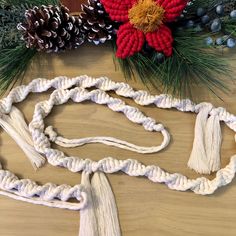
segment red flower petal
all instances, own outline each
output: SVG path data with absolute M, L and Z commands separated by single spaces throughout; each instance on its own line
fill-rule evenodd
M 133 4 L 134 0 L 101 0 L 101 2 L 103 5 L 106 11 L 109 15 L 110 17 L 113 21 L 124 22 L 128 21 L 128 11 L 132 6 L 132 2 Z
M 174 21 L 182 12 L 186 6 L 188 1 L 189 0 L 157 0 L 157 3 L 165 9 L 165 21 L 168 22 Z
M 116 43 L 118 48 L 117 49 L 116 56 L 123 59 L 129 56 L 131 56 L 137 52 L 138 52 L 141 50 L 145 40 L 144 33 L 136 29 L 128 22 L 121 26 L 120 27 L 117 33 L 117 41 Z
M 172 55 L 172 47 L 173 39 L 171 31 L 167 26 L 163 25 L 161 26 L 160 26 L 158 30 L 153 32 L 150 32 L 146 34 L 146 39 L 149 45 L 150 46 L 154 48 L 156 50 L 160 52 L 162 52 L 168 57 Z

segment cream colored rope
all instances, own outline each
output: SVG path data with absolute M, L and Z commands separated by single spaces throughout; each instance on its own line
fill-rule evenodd
M 58 145 L 75 146 L 93 142 L 101 142 L 110 145 L 117 145 L 123 148 L 143 153 L 160 151 L 168 145 L 170 136 L 162 124 L 156 124 L 155 120 L 142 114 L 138 109 L 127 105 L 119 99 L 110 96 L 105 92 L 110 91 L 114 91 L 117 95 L 133 99 L 136 103 L 143 106 L 153 104 L 157 107 L 162 108 L 174 108 L 184 112 L 192 112 L 199 113 L 204 119 L 207 110 L 207 116 L 213 117 L 217 117 L 219 121 L 223 121 L 232 129 L 236 132 L 236 117 L 222 108 L 215 108 L 209 103 L 194 104 L 189 100 L 183 100 L 175 99 L 167 95 L 154 96 L 145 91 L 136 91 L 127 84 L 114 82 L 105 77 L 102 77 L 97 79 L 86 76 L 81 76 L 76 78 L 58 77 L 52 80 L 41 79 L 37 79 L 25 86 L 20 86 L 12 90 L 8 96 L 0 101 L 0 113 L 1 115 L 0 124 L 17 142 L 22 148 L 36 167 L 42 165 L 44 161 L 43 155 L 51 165 L 64 167 L 73 172 L 85 171 L 90 173 L 100 171 L 98 172 L 111 173 L 121 171 L 131 176 L 143 176 L 154 182 L 164 183 L 171 189 L 182 191 L 191 190 L 198 194 L 211 194 L 218 188 L 231 182 L 234 177 L 236 169 L 236 156 L 232 156 L 230 163 L 224 168 L 219 170 L 216 174 L 216 178 L 212 180 L 202 177 L 195 179 L 188 179 L 187 177 L 177 173 L 171 174 L 154 165 L 146 166 L 136 160 L 129 159 L 125 160 L 120 160 L 109 157 L 96 161 L 67 156 L 62 152 L 51 147 L 50 140 L 55 141 Z M 147 131 L 157 131 L 162 133 L 164 138 L 162 144 L 156 147 L 141 147 L 117 139 L 106 137 L 98 137 L 79 140 L 70 140 L 57 136 L 53 131 L 48 128 L 45 133 L 44 119 L 50 112 L 54 105 L 59 105 L 67 102 L 70 99 L 77 103 L 89 100 L 96 103 L 106 105 L 111 109 L 118 112 L 123 112 L 130 121 L 141 124 Z M 19 196 L 18 199 L 35 203 L 38 202 L 45 205 L 51 202 L 50 206 L 58 206 L 58 202 L 54 202 L 55 198 L 61 200 L 63 205 L 71 196 L 82 202 L 76 206 L 72 205 L 64 205 L 63 208 L 76 209 L 84 207 L 86 200 L 86 194 L 83 190 L 83 186 L 77 186 L 71 187 L 64 185 L 58 186 L 51 184 L 40 186 L 30 180 L 20 180 L 13 174 L 2 169 L 0 171 L 0 187 L 3 191 L 0 194 L 11 196 Z M 57 89 L 51 95 L 48 101 L 41 102 L 36 105 L 34 115 L 28 129 L 18 111 L 13 107 L 13 103 L 18 103 L 22 101 L 31 93 L 40 93 L 46 91 L 51 88 Z M 94 87 L 98 88 L 91 91 L 85 89 Z M 201 118 L 198 122 L 202 122 Z

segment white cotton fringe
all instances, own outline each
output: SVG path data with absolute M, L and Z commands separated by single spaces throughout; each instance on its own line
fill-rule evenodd
M 208 120 L 207 122 L 206 129 L 205 144 L 206 142 L 206 152 L 208 159 L 208 165 L 211 171 L 218 171 L 220 168 L 221 163 L 220 159 L 220 153 L 222 141 L 222 137 L 220 123 L 219 116 L 217 115 L 211 115 Z
M 104 173 L 100 172 L 95 172 L 94 175 L 92 179 L 92 192 L 94 207 L 95 207 L 99 234 L 98 232 L 97 236 L 121 236 L 121 232 L 119 222 L 116 204 L 114 195 L 113 194 L 111 187 Z
M 89 173 L 88 173 L 84 171 L 82 174 L 82 178 L 81 183 L 85 189 L 85 190 L 87 194 L 87 204 L 84 209 L 80 211 L 80 223 L 79 236 L 99 236 L 98 231 L 96 215 L 92 197 L 92 189 L 89 177 Z
M 199 112 L 196 119 L 195 130 L 195 134 L 192 151 L 188 163 L 188 167 L 194 170 L 198 173 L 203 174 L 209 174 L 214 171 L 220 170 L 220 155 L 221 139 L 222 141 L 220 122 L 218 114 L 213 114 L 208 118 L 210 112 L 212 108 L 211 106 L 206 106 Z
M 15 141 L 24 152 L 32 164 L 35 170 L 36 169 L 42 166 L 45 162 L 45 158 L 36 151 L 33 145 L 33 142 L 24 118 L 22 114 L 16 107 L 12 106 L 12 109 L 9 115 L 5 115 L 4 113 L 0 119 L 0 125 Z
M 209 113 L 209 108 L 205 106 L 198 114 L 196 119 L 195 128 L 195 132 L 194 130 L 195 135 L 193 143 L 193 146 L 189 161 L 188 162 L 188 167 L 189 167 L 199 173 L 204 174 L 209 174 L 210 170 L 208 166 L 208 162 L 206 154 L 205 145 L 205 130 L 208 117 Z

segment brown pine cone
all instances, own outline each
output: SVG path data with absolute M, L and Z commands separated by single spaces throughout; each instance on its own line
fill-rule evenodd
M 116 29 L 116 23 L 111 20 L 105 10 L 103 6 L 99 0 L 88 0 L 88 5 L 82 4 L 81 8 L 83 12 L 81 14 L 79 18 L 80 18 L 81 22 L 81 30 L 84 34 L 87 40 L 96 44 L 103 43 L 108 40 L 110 40 L 114 37 Z
M 62 5 L 60 6 L 51 6 L 53 5 L 46 6 L 42 5 L 40 8 L 36 6 L 31 9 L 26 10 L 25 15 L 25 22 L 19 23 L 17 27 L 23 34 L 23 39 L 25 40 L 27 48 L 35 48 L 39 51 L 52 52 L 64 51 L 62 50 L 76 48 L 84 42 L 84 36 L 80 29 L 81 24 L 79 19 L 73 16 L 71 16 L 68 8 Z

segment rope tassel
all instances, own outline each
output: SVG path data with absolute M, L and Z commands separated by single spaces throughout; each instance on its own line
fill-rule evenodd
M 218 114 L 212 114 L 208 119 L 206 127 L 205 144 L 206 142 L 206 151 L 208 159 L 208 164 L 210 171 L 215 172 L 213 171 L 218 171 L 220 168 L 220 152 L 222 141 L 222 137 L 220 124 L 220 120 Z
M 33 143 L 28 127 L 22 114 L 16 107 L 12 106 L 11 113 L 10 111 L 9 115 L 4 114 L 3 113 L 1 118 L 0 119 L 0 125 L 15 141 L 24 152 L 30 161 L 35 170 L 36 169 L 42 166 L 45 162 L 45 158 L 36 151 L 34 147 Z
M 196 119 L 195 130 L 195 135 L 193 144 L 193 148 L 188 163 L 188 167 L 194 170 L 198 173 L 203 174 L 209 174 L 214 171 L 220 170 L 220 151 L 222 136 L 221 138 L 221 133 L 220 120 L 218 114 L 216 113 L 211 114 L 209 118 L 208 117 L 213 107 L 207 105 L 202 108 L 198 114 Z
M 194 130 L 195 135 L 193 143 L 193 146 L 189 161 L 188 162 L 188 167 L 194 170 L 198 173 L 205 174 L 210 174 L 210 170 L 208 164 L 208 163 L 205 146 L 205 130 L 208 117 L 211 107 L 207 106 L 201 109 L 197 116 L 195 126 L 195 132 Z
M 104 173 L 98 172 L 95 173 L 90 184 L 89 173 L 84 171 L 82 174 L 82 183 L 88 196 L 87 197 L 87 205 L 80 213 L 80 227 L 79 236 L 121 236 L 120 228 L 119 223 L 117 209 L 114 196 L 112 190 L 108 181 Z
M 81 183 L 84 187 L 85 190 L 87 194 L 87 205 L 84 209 L 80 211 L 80 225 L 79 236 L 99 236 L 98 231 L 96 215 L 93 201 L 92 196 L 92 189 L 89 177 L 89 173 L 84 171 L 82 174 L 82 178 Z
M 121 232 L 119 222 L 116 204 L 114 195 L 113 194 L 111 187 L 104 173 L 100 172 L 95 172 L 93 177 L 92 180 L 92 193 L 94 205 L 95 206 L 98 225 L 98 231 L 100 233 L 96 235 L 99 236 L 121 236 Z

